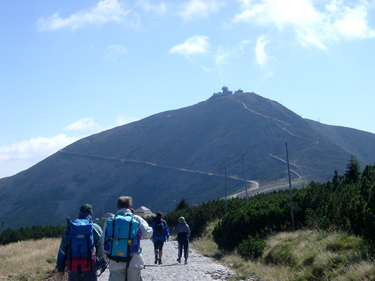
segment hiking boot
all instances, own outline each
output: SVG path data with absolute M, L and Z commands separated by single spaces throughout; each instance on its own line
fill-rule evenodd
M 157 264 L 158 260 L 159 259 L 155 257 L 154 265 L 155 264 Z
M 184 264 L 187 264 L 187 259 L 185 259 Z
M 160 258 L 159 261 L 159 265 L 163 263 L 162 262 Z
M 178 263 L 181 263 L 181 259 L 179 257 L 177 260 Z

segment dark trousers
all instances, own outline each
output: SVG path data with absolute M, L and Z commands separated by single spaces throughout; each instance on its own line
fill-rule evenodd
M 87 271 L 79 273 L 74 271 L 69 271 L 69 275 L 68 277 L 69 281 L 97 281 L 96 271 L 94 270 L 90 271 Z
M 178 241 L 178 259 L 181 259 L 182 255 L 182 251 L 184 251 L 184 258 L 186 259 L 188 258 L 189 246 L 189 241 L 187 240 L 181 240 L 183 241 Z

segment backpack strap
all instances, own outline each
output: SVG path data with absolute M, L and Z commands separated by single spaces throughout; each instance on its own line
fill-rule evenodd
M 131 217 L 129 229 L 128 243 L 127 248 L 127 255 L 128 261 L 126 266 L 125 275 L 125 281 L 129 280 L 128 279 L 128 270 L 131 258 L 130 252 L 131 250 L 131 231 L 133 220 L 134 215 L 132 212 Z
M 112 227 L 113 225 L 112 235 L 113 236 L 108 239 L 112 240 L 112 243 L 110 243 L 110 255 L 112 255 L 113 246 L 113 242 L 115 230 L 115 223 L 117 215 L 117 213 L 115 217 L 114 216 Z

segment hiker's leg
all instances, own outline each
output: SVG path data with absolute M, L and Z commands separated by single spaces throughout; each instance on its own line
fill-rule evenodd
M 159 259 L 163 258 L 162 257 L 162 256 L 163 250 L 162 252 L 164 242 L 162 241 L 160 241 L 159 246 Z
M 161 259 L 163 254 L 163 250 L 161 248 L 159 251 L 159 259 Z
M 158 245 L 157 241 L 155 242 L 154 243 L 154 247 L 155 259 L 154 263 L 156 264 L 157 262 L 159 253 L 158 252 Z
M 81 276 L 83 277 L 82 281 L 97 281 L 97 279 L 96 270 L 91 270 L 89 271 L 83 272 Z
M 83 279 L 80 273 L 73 271 L 69 271 L 68 276 L 68 280 L 71 281 L 82 281 Z
M 113 270 L 111 271 L 110 269 L 109 281 L 125 281 L 125 274 L 126 268 L 122 268 L 124 269 L 117 270 Z
M 184 255 L 185 261 L 188 257 L 189 249 L 189 241 L 187 240 L 185 241 L 184 242 Z
M 140 269 L 139 269 L 135 267 L 129 267 L 128 270 L 128 280 L 131 281 L 142 281 L 141 273 Z
M 178 259 L 181 260 L 182 253 L 183 243 L 179 241 L 178 242 Z

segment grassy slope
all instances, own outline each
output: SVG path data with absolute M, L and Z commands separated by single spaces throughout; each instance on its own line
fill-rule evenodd
M 242 280 L 251 276 L 260 278 L 264 280 L 375 280 L 375 264 L 368 254 L 368 250 L 365 246 L 364 241 L 360 238 L 337 232 L 326 232 L 306 230 L 293 232 L 284 232 L 274 235 L 267 239 L 267 245 L 262 258 L 252 261 L 245 261 L 235 252 L 228 254 L 221 252 L 212 240 L 211 232 L 215 224 L 211 224 L 201 239 L 194 240 L 193 245 L 200 253 L 218 260 L 223 263 L 233 268 L 239 275 L 232 280 Z
M 194 240 L 193 247 L 206 256 L 211 257 L 231 267 L 238 272 L 238 276 L 231 280 L 242 280 L 249 276 L 255 276 L 265 281 L 270 280 L 375 280 L 375 264 L 366 253 L 368 252 L 362 239 L 339 232 L 326 232 L 306 230 L 292 233 L 283 232 L 270 237 L 267 241 L 267 245 L 262 258 L 255 261 L 244 261 L 235 253 L 225 254 L 220 251 L 212 239 L 211 233 L 215 223 L 211 223 L 201 238 Z M 60 239 L 43 239 L 35 241 L 23 241 L 0 247 L 0 280 L 52 280 L 53 276 Z
M 56 259 L 61 238 L 45 238 L 47 239 L 23 241 L 10 244 L 4 246 L 0 246 L 0 280 L 17 280 L 21 281 L 36 280 L 44 280 L 53 279 L 51 275 L 53 275 L 56 264 Z M 62 281 L 67 279 L 67 275 Z

